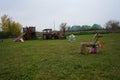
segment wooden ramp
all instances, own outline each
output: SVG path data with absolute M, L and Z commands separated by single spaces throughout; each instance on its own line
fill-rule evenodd
M 25 33 L 23 33 L 12 41 L 15 41 L 13 42 L 17 41 L 17 40 L 25 35 Z

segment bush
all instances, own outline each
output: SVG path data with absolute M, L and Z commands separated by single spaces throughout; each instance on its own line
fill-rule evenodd
M 0 32 L 0 39 L 4 38 L 8 38 L 9 37 L 9 33 L 4 32 Z
M 71 33 L 75 35 L 86 35 L 91 34 L 95 34 L 96 32 L 102 34 L 106 34 L 110 33 L 105 30 L 101 30 L 95 31 L 97 32 L 90 30 L 92 31 L 80 31 L 70 32 L 66 32 L 66 34 L 67 36 L 71 34 Z

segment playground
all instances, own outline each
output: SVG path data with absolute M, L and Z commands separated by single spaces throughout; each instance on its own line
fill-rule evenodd
M 86 42 L 91 41 L 92 38 L 94 34 L 82 35 L 76 35 L 76 40 L 73 42 L 69 42 L 69 38 L 61 40 L 57 39 L 58 40 L 27 40 L 22 43 L 18 42 L 15 42 L 11 39 L 3 39 L 3 42 L 0 43 L 0 80 L 120 80 L 120 54 L 120 34 L 118 33 L 110 33 L 106 34 L 103 34 L 103 37 L 98 40 L 101 42 L 102 46 L 99 52 L 95 54 L 85 53 L 87 54 L 80 54 L 80 43 L 82 42 Z

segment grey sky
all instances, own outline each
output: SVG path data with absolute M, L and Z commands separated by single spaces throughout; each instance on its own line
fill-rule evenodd
M 99 24 L 103 26 L 108 20 L 116 20 L 120 21 L 120 11 L 119 7 L 120 3 L 120 0 L 0 0 L 0 16 L 6 14 L 10 17 L 12 17 L 12 20 L 17 21 L 23 25 L 23 27 L 28 26 L 36 26 L 37 30 L 38 31 L 39 31 L 45 28 L 54 28 L 54 24 L 55 22 L 55 27 L 57 31 L 59 29 L 59 25 L 63 22 L 67 22 L 66 23 L 71 26 L 74 25 L 91 25 L 95 23 Z

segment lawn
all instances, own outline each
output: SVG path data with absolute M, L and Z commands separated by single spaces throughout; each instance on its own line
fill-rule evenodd
M 103 45 L 99 53 L 97 54 L 79 54 L 80 50 L 80 43 L 84 41 L 89 41 L 91 40 L 93 35 L 82 35 L 76 36 L 76 42 L 68 42 L 68 39 L 64 40 L 33 40 L 25 41 L 24 43 L 14 42 L 10 39 L 4 39 L 3 43 L 0 43 L 0 80 L 120 80 L 120 34 L 115 33 L 117 34 L 103 34 L 103 37 L 99 40 Z

